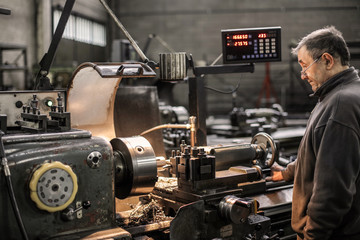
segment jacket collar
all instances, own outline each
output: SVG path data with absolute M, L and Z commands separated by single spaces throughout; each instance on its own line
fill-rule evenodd
M 358 77 L 358 73 L 353 66 L 335 75 L 328 80 L 322 85 L 312 94 L 309 96 L 315 96 L 319 98 L 319 101 L 322 101 L 329 92 L 342 83 L 345 83 L 350 81 L 357 77 Z

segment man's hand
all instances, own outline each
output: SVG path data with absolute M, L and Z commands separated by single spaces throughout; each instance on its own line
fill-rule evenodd
M 283 177 L 281 171 L 285 169 L 285 168 L 275 163 L 274 163 L 272 167 L 271 168 L 271 176 L 266 177 L 265 180 L 268 181 L 272 181 L 276 182 L 277 181 L 281 181 L 285 179 Z

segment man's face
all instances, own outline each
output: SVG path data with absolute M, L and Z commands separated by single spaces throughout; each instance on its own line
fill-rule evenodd
M 301 74 L 301 78 L 308 81 L 308 82 L 311 86 L 314 92 L 327 80 L 326 69 L 322 63 L 322 58 L 318 59 L 318 61 L 314 62 L 317 59 L 313 59 L 309 53 L 306 48 L 306 46 L 304 46 L 299 49 L 298 54 L 298 61 L 301 66 L 303 72 L 306 68 L 305 74 Z

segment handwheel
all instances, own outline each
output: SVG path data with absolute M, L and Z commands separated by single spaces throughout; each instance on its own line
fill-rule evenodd
M 278 161 L 279 157 L 279 153 L 275 143 L 273 139 L 269 134 L 265 133 L 261 132 L 263 133 L 259 133 L 254 136 L 251 142 L 251 144 L 257 144 L 259 148 L 260 147 L 262 151 L 262 155 L 259 159 L 259 163 L 262 168 L 266 168 L 270 167 L 275 163 L 273 162 Z M 268 161 L 267 156 L 269 152 L 269 148 L 270 146 L 272 156 Z
M 38 208 L 50 212 L 55 212 L 63 210 L 72 203 L 75 198 L 78 188 L 77 177 L 70 166 L 69 166 L 55 160 L 54 162 L 42 164 L 33 174 L 29 184 L 30 190 L 30 195 L 31 199 L 35 202 Z

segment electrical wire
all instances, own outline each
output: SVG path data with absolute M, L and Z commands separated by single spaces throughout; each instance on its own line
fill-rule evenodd
M 236 92 L 239 88 L 240 84 L 240 79 L 238 83 L 236 86 L 233 90 L 229 91 L 225 92 L 227 91 L 224 91 L 210 87 L 206 86 L 203 87 L 206 89 L 211 90 L 218 93 L 225 94 L 232 94 Z
M 11 178 L 10 174 L 9 176 L 6 176 L 6 180 L 8 188 L 10 199 L 11 197 L 11 202 L 16 218 L 18 224 L 22 235 L 24 237 L 22 238 L 26 240 L 30 239 L 28 238 L 26 230 L 20 214 L 20 211 L 18 207 L 14 192 L 11 179 Z
M 25 228 L 22 219 L 18 206 L 13 188 L 13 187 L 11 179 L 11 175 L 6 156 L 2 137 L 5 133 L 0 130 L 0 152 L 1 164 L 3 167 L 4 176 L 5 176 L 8 189 L 8 191 L 12 206 L 14 211 L 15 217 L 19 226 L 23 239 L 27 240 L 29 239 Z
M 239 88 L 240 84 L 240 80 L 233 90 L 229 91 L 228 92 L 217 89 L 210 87 L 206 86 L 203 88 L 210 90 L 211 90 L 218 93 L 225 94 L 232 94 L 236 92 Z M 281 72 L 277 74 L 280 76 L 284 76 L 287 71 L 288 70 L 284 70 L 280 71 Z M 221 53 L 218 57 L 211 65 L 214 65 L 222 56 L 222 55 Z M 277 76 L 276 79 L 278 78 Z

